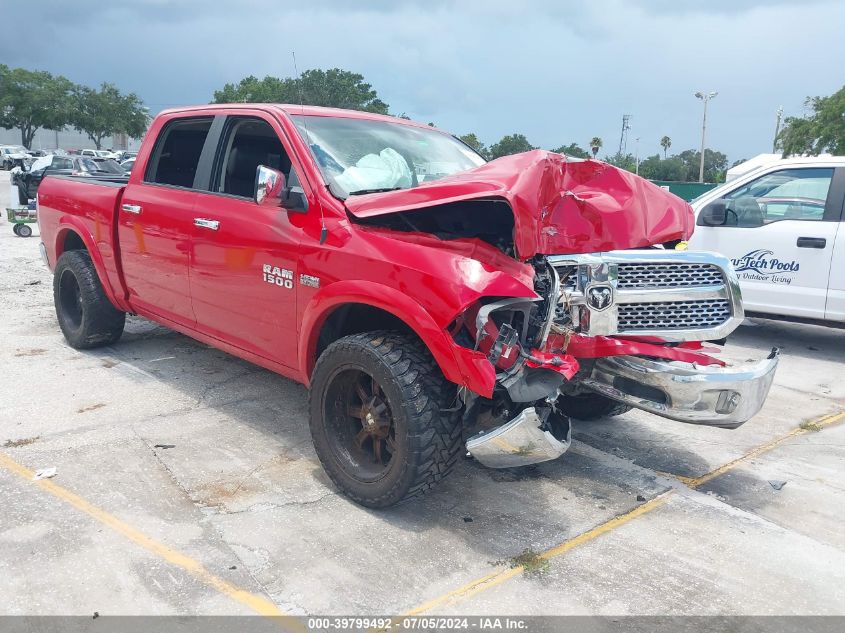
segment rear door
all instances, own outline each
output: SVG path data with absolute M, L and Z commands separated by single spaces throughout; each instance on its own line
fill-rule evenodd
M 191 294 L 199 330 L 250 352 L 292 367 L 297 366 L 297 339 L 296 302 L 298 285 L 298 254 L 301 231 L 292 221 L 297 215 L 278 207 L 260 206 L 253 201 L 256 167 L 263 165 L 283 171 L 289 184 L 297 182 L 297 168 L 292 162 L 282 129 L 271 115 L 257 111 L 249 115 L 227 117 L 220 139 L 212 175 L 210 191 L 198 194 L 194 207 L 193 248 L 191 267 Z
M 132 178 L 124 193 L 118 212 L 118 234 L 123 272 L 132 306 L 170 321 L 194 327 L 195 319 L 190 299 L 189 268 L 194 206 L 197 196 L 196 189 L 206 185 L 210 166 L 206 146 L 214 120 L 212 116 L 171 119 L 161 128 L 144 174 L 139 178 Z
M 841 213 L 842 187 L 845 182 L 845 170 L 831 167 L 792 167 L 767 172 L 724 195 L 727 217 L 724 226 L 705 226 L 700 223 L 704 215 L 700 213 L 694 243 L 695 249 L 717 251 L 730 257 L 739 278 L 743 296 L 743 302 L 747 310 L 820 319 L 824 319 L 833 249 Z

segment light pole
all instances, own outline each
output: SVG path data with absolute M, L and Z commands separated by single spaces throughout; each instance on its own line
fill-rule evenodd
M 775 153 L 777 152 L 777 146 L 778 136 L 780 131 L 780 127 L 784 110 L 783 106 L 779 106 L 776 112 L 776 125 L 773 143 L 773 148 L 772 152 Z
M 715 98 L 719 92 L 714 92 L 707 93 L 697 92 L 693 95 L 703 101 L 703 110 L 702 133 L 700 159 L 700 163 L 699 182 L 704 183 L 704 169 L 705 147 L 706 124 L 707 110 L 707 104 L 709 100 Z
M 639 175 L 639 145 L 640 137 L 636 137 L 635 142 L 635 171 L 636 175 Z

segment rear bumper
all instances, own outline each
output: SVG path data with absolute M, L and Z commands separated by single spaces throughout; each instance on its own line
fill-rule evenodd
M 753 365 L 737 367 L 698 366 L 694 364 L 629 356 L 604 357 L 597 361 L 590 377 L 582 381 L 582 385 L 602 395 L 657 415 L 682 422 L 726 428 L 736 428 L 755 415 L 762 407 L 771 386 L 778 363 L 779 350 L 773 349 L 769 357 Z

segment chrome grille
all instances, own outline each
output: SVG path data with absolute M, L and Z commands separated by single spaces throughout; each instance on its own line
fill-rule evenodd
M 667 263 L 648 262 L 644 263 L 623 263 L 618 265 L 618 289 L 639 288 L 666 288 L 716 285 L 724 283 L 721 270 L 716 265 L 697 263 Z
M 614 251 L 590 254 L 550 256 L 549 260 L 557 269 L 562 281 L 556 316 L 558 326 L 589 336 L 653 336 L 672 341 L 710 340 L 723 338 L 737 327 L 743 317 L 738 281 L 729 260 L 717 253 L 648 249 L 642 250 Z M 610 306 L 604 300 L 610 292 Z
M 709 300 L 620 304 L 618 308 L 618 327 L 620 331 L 638 331 L 659 329 L 664 330 L 684 330 L 716 327 L 721 325 L 732 315 L 728 299 L 707 299 Z

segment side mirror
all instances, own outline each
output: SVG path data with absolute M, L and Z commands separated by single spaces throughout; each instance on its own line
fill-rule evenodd
M 279 171 L 260 164 L 256 169 L 256 176 L 254 190 L 254 201 L 261 206 L 270 206 L 281 207 L 294 212 L 307 212 L 307 200 L 302 189 L 298 187 L 287 187 L 285 175 Z
M 700 211 L 697 224 L 701 226 L 724 226 L 727 219 L 727 211 L 726 200 L 722 199 L 717 199 L 707 205 Z

